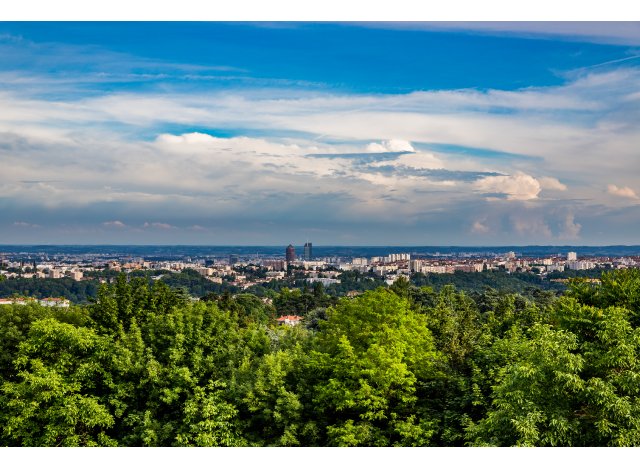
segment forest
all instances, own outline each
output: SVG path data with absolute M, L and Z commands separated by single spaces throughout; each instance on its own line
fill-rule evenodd
M 393 286 L 377 287 L 353 297 L 332 297 L 318 284 L 302 290 L 282 288 L 271 304 L 252 294 L 210 293 L 195 302 L 185 290 L 135 277 L 99 285 L 94 302 L 62 309 L 37 305 L 0 305 L 0 446 L 633 446 L 640 445 L 640 271 L 631 269 L 603 273 L 599 283 L 573 278 L 562 293 L 534 289 L 526 295 L 486 288 L 468 293 L 451 285 L 417 287 L 401 277 Z M 304 316 L 299 326 L 279 326 L 276 318 L 284 313 Z

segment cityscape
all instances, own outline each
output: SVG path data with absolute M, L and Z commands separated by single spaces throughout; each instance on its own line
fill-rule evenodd
M 324 466 L 382 468 L 419 461 L 452 466 L 460 454 L 472 456 L 466 467 L 476 467 L 484 454 L 489 468 L 515 464 L 503 454 L 458 452 L 439 463 L 430 454 L 396 453 L 386 465 L 372 465 L 358 453 L 339 453 L 336 462 L 325 457 L 338 447 L 388 448 L 571 447 L 573 467 L 586 448 L 640 446 L 640 21 L 450 21 L 469 12 L 452 1 L 453 16 L 445 21 L 418 21 L 398 3 L 377 2 L 396 12 L 375 21 L 358 21 L 379 5 L 339 5 L 341 19 L 358 10 L 350 21 L 273 21 L 274 2 L 261 2 L 259 9 L 232 2 L 243 14 L 229 21 L 209 20 L 201 5 L 175 4 L 190 21 L 176 21 L 180 14 L 149 21 L 0 21 L 0 449 L 8 468 L 22 468 L 29 449 L 12 462 L 4 458 L 6 448 L 119 447 L 285 448 L 279 454 L 246 452 L 259 458 L 250 467 Z M 170 468 L 188 463 L 238 468 L 243 454 L 183 454 Z M 58 453 L 63 467 L 86 464 L 88 454 Z M 123 465 L 158 466 L 144 454 L 126 454 Z M 257 10 L 267 11 L 270 21 L 243 21 Z M 90 462 L 119 466 L 109 452 Z M 292 446 L 321 450 L 321 454 L 291 452 Z M 603 8 L 633 17 L 609 2 Z M 582 3 L 565 16 L 583 15 Z M 487 18 L 485 1 L 473 4 Z M 438 5 L 425 5 L 424 19 Z
M 525 255 L 511 251 L 489 253 L 485 252 L 417 253 L 389 253 L 383 256 L 314 256 L 313 242 L 306 242 L 303 247 L 287 246 L 279 256 L 272 253 L 267 255 L 230 253 L 223 255 L 198 255 L 196 247 L 190 255 L 153 255 L 149 259 L 128 254 L 95 253 L 87 246 L 88 252 L 64 253 L 64 247 L 51 247 L 58 253 L 52 254 L 35 251 L 39 248 L 20 247 L 16 252 L 0 251 L 0 276 L 6 279 L 55 279 L 68 278 L 77 282 L 97 280 L 102 283 L 116 280 L 104 275 L 105 270 L 112 273 L 146 273 L 152 280 L 160 280 L 164 275 L 189 270 L 195 272 L 211 283 L 244 290 L 259 285 L 266 286 L 272 280 L 301 280 L 309 284 L 320 283 L 325 287 L 340 283 L 341 274 L 351 271 L 374 276 L 390 286 L 402 276 L 409 281 L 414 274 L 452 274 L 456 272 L 479 273 L 490 271 L 509 273 L 531 273 L 543 279 L 552 273 L 572 272 L 579 277 L 581 271 L 626 269 L 640 266 L 640 255 L 583 255 L 574 251 L 538 256 Z M 45 299 L 41 303 L 69 306 L 68 299 Z M 275 251 L 277 247 L 256 247 L 265 251 Z M 12 299 L 0 299 L 0 303 L 11 303 Z M 566 282 L 568 278 L 560 277 L 555 282 Z M 22 297 L 12 302 L 26 302 Z M 153 274 L 160 270 L 167 274 Z M 225 247 L 218 247 L 222 254 Z

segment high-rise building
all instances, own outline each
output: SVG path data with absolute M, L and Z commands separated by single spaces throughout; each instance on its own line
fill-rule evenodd
M 312 243 L 310 242 L 306 242 L 304 246 L 304 258 L 307 262 L 308 261 L 312 259 Z
M 295 249 L 293 245 L 291 244 L 290 243 L 286 249 L 286 262 L 289 263 L 295 261 L 296 257 L 295 253 Z
M 412 272 L 421 272 L 422 270 L 422 260 L 416 259 L 414 260 L 410 260 L 409 263 L 409 267 Z
M 567 255 L 567 261 L 576 261 L 577 259 L 577 253 L 575 252 L 568 252 Z

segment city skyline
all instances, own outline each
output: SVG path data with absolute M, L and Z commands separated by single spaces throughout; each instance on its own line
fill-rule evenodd
M 638 149 L 640 145 L 640 23 L 0 23 L 0 157 L 1 161 L 0 243 L 278 245 L 290 240 L 311 240 L 320 245 L 596 245 L 637 244 L 640 214 Z

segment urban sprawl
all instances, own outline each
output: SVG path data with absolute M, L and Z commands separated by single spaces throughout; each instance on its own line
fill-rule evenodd
M 408 278 L 415 273 L 451 274 L 457 271 L 466 272 L 501 271 L 510 273 L 527 272 L 546 277 L 549 273 L 569 270 L 582 271 L 596 268 L 611 269 L 621 269 L 640 266 L 640 257 L 584 257 L 573 251 L 543 258 L 521 257 L 512 251 L 490 257 L 473 254 L 461 254 L 454 256 L 437 252 L 417 258 L 410 253 L 391 253 L 386 256 L 360 257 L 314 257 L 312 243 L 307 242 L 298 256 L 293 245 L 289 245 L 281 257 L 242 256 L 231 254 L 225 257 L 208 257 L 196 258 L 187 256 L 179 260 L 153 260 L 108 254 L 50 255 L 39 253 L 0 253 L 0 276 L 11 278 L 59 279 L 65 277 L 78 281 L 97 279 L 95 274 L 106 269 L 116 272 L 129 273 L 133 271 L 167 271 L 171 273 L 193 270 L 213 283 L 226 284 L 242 289 L 273 280 L 284 280 L 295 275 L 297 279 L 303 278 L 308 284 L 320 283 L 326 286 L 340 283 L 340 275 L 346 271 L 355 271 L 377 275 L 390 285 L 400 277 Z M 69 306 L 68 300 L 57 298 L 39 299 L 43 305 Z M 0 299 L 0 303 L 25 302 L 29 299 L 15 297 Z M 250 272 L 259 272 L 260 276 L 251 276 Z M 158 274 L 153 279 L 161 279 L 164 274 Z M 108 282 L 103 278 L 99 278 L 100 282 Z

